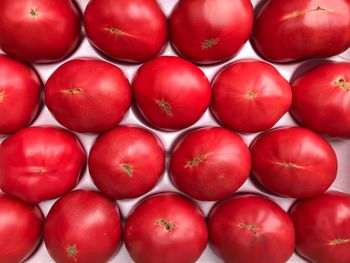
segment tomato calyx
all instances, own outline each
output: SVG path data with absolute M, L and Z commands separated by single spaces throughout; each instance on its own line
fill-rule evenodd
M 121 166 L 123 170 L 123 171 L 127 173 L 129 177 L 132 177 L 133 173 L 133 166 L 130 164 L 123 163 L 122 165 L 121 163 Z
M 213 39 L 208 39 L 203 42 L 201 46 L 202 51 L 203 50 L 208 49 L 218 44 L 218 43 L 220 39 L 218 38 L 211 38 Z
M 333 82 L 333 86 L 336 87 L 340 88 L 344 90 L 350 90 L 350 83 L 346 81 L 344 77 L 340 77 L 339 79 Z
M 159 100 L 156 101 L 156 102 L 159 106 L 166 114 L 167 116 L 172 117 L 173 115 L 170 103 L 169 103 L 163 99 Z
M 319 6 L 317 8 L 301 11 L 294 12 L 286 15 L 282 17 L 282 20 L 288 20 L 288 19 L 297 17 L 302 16 L 307 14 L 322 13 L 326 13 L 333 12 L 335 11 L 327 8 L 323 8 Z
M 76 245 L 72 246 L 68 246 L 66 249 L 66 252 L 68 257 L 72 257 L 75 258 L 75 256 L 76 256 L 78 252 L 76 246 Z
M 348 243 L 350 242 L 350 239 L 333 239 L 335 240 L 331 240 L 329 243 L 329 245 L 334 245 L 332 246 L 337 245 Z
M 3 91 L 1 92 L 0 93 L 0 103 L 4 100 L 5 94 L 5 92 Z
M 258 234 L 257 233 L 257 231 L 261 230 L 260 229 L 257 225 L 254 225 L 241 223 L 237 225 L 241 228 L 243 228 L 248 230 L 254 235 Z
M 84 90 L 81 88 L 71 88 L 73 89 L 63 90 L 63 93 L 68 94 L 78 94 L 83 92 Z
M 164 219 L 160 219 L 156 220 L 155 224 L 163 227 L 165 231 L 169 232 L 169 233 L 173 231 L 174 228 L 176 228 L 176 224 L 175 224 L 168 220 Z
M 29 13 L 29 15 L 33 17 L 37 17 L 39 14 L 38 10 L 34 8 L 30 8 Z

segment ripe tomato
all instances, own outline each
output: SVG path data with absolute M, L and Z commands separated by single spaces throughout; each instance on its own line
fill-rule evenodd
M 71 53 L 77 46 L 80 40 L 80 29 L 81 25 L 78 11 L 71 0 L 62 0 L 58 1 L 46 0 L 0 0 L 0 48 L 6 53 L 15 58 L 29 62 L 54 62 L 62 59 Z
M 291 112 L 298 122 L 307 127 L 317 132 L 324 133 L 335 137 L 350 138 L 350 118 L 349 114 L 350 110 L 350 63 L 341 62 L 337 63 L 328 63 L 320 65 L 307 72 L 292 83 L 293 93 L 293 103 Z
M 84 150 L 77 137 L 68 131 L 53 127 L 30 127 L 21 130 L 3 141 L 0 147 L 0 187 L 2 191 L 31 203 L 37 203 L 46 200 L 56 198 L 69 191 L 77 184 L 85 159 L 85 155 Z
M 141 66 L 134 79 L 132 86 L 136 102 L 141 112 L 148 121 L 155 127 L 165 130 L 177 130 L 185 128 L 195 123 L 203 114 L 209 105 L 210 101 L 210 84 L 206 76 L 199 68 L 183 59 L 176 57 L 168 56 L 164 56 L 152 60 Z
M 211 245 L 217 255 L 227 263 L 282 263 L 286 262 L 294 252 L 294 248 L 295 236 L 292 222 L 287 213 L 280 208 L 277 204 L 265 198 L 255 195 L 247 194 L 233 197 L 218 204 L 211 211 L 208 218 L 208 228 Z
M 296 234 L 296 249 L 299 254 L 307 259 L 311 262 L 324 263 L 346 263 L 350 262 L 350 195 L 338 192 L 329 192 L 319 196 L 309 199 L 302 200 L 296 203 L 290 211 L 290 215 L 294 223 Z
M 167 21 L 165 16 L 161 9 L 155 0 L 91 0 L 87 6 L 84 15 L 84 24 L 87 35 L 92 44 L 98 49 L 110 56 L 116 59 L 131 62 L 142 62 L 151 59 L 161 52 L 167 40 Z
M 1 243 L 0 250 L 0 262 L 9 263 L 15 263 L 22 262 L 31 255 L 40 242 L 42 234 L 42 226 L 44 218 L 42 213 L 39 207 L 29 204 L 14 198 L 7 195 L 0 195 L 0 239 Z
M 350 31 L 348 30 L 350 26 L 350 1 L 346 0 L 335 0 L 331 1 L 327 0 L 295 0 L 291 1 L 277 0 L 271 0 L 266 3 L 258 14 L 255 23 L 252 40 L 257 50 L 262 56 L 271 61 L 280 62 L 286 62 L 315 56 L 328 57 L 338 54 L 346 50 L 350 45 Z
M 41 93 L 41 82 L 35 71 L 30 67 L 17 61 L 12 59 L 8 56 L 0 55 L 0 77 L 1 81 L 0 86 L 0 111 L 1 115 L 0 122 L 0 134 L 7 134 L 12 133 L 28 125 L 38 113 Z
M 192 61 L 202 64 L 208 64 L 222 61 L 234 56 L 249 38 L 253 24 L 253 8 L 250 0 L 190 0 L 180 0 L 172 12 L 170 19 L 170 29 L 171 41 L 176 50 L 182 55 Z
M 273 66 L 261 61 L 247 60 L 233 63 L 221 70 L 216 76 L 212 84 L 212 97 L 211 108 L 215 117 L 226 127 L 239 132 L 249 133 L 253 133 L 266 130 L 272 128 L 283 115 L 288 112 L 292 102 L 292 92 L 289 83 L 279 73 Z
M 202 200 L 216 200 L 221 199 L 229 195 L 235 191 L 245 182 L 249 175 L 251 160 L 248 148 L 241 138 L 232 132 L 223 128 L 215 127 L 208 127 L 197 130 L 191 132 L 180 141 L 175 148 L 172 154 L 170 166 L 171 177 L 173 182 L 180 190 L 194 198 Z
M 125 244 L 129 254 L 136 263 L 186 263 L 195 262 L 202 253 L 206 246 L 208 238 L 206 224 L 203 215 L 197 206 L 188 199 L 180 195 L 172 193 L 162 193 L 154 195 L 143 200 L 129 215 L 126 221 L 124 233 Z
M 280 195 L 296 198 L 307 198 L 321 194 L 329 188 L 335 179 L 337 174 L 337 159 L 334 151 L 330 144 L 319 135 L 307 129 L 298 127 L 291 127 L 274 130 L 266 133 L 256 139 L 251 146 L 252 166 L 252 171 L 256 179 L 262 184 L 270 190 Z
M 60 66 L 50 77 L 47 81 L 45 88 L 45 101 L 49 110 L 62 125 L 73 131 L 84 133 L 99 133 L 112 128 L 119 123 L 130 106 L 131 102 L 131 91 L 129 83 L 123 73 L 118 67 L 103 61 L 92 59 L 75 59 L 67 62 Z
M 76 190 L 60 198 L 52 207 L 49 212 L 45 221 L 44 230 L 44 237 L 45 245 L 50 255 L 56 262 L 65 263 L 89 263 L 106 262 L 118 251 L 121 240 L 122 227 L 118 208 L 115 203 L 98 192 L 85 190 Z

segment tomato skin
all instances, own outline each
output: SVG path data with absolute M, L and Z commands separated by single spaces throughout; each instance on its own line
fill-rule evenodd
M 36 63 L 40 62 L 55 62 L 64 58 L 72 52 L 78 45 L 81 37 L 80 32 L 81 23 L 78 11 L 71 0 L 62 0 L 58 1 L 46 0 L 0 0 L 0 46 L 3 51 L 13 57 L 28 62 L 32 62 Z
M 201 200 L 213 201 L 221 199 L 231 194 L 239 188 L 247 179 L 249 175 L 251 160 L 248 148 L 241 138 L 234 133 L 226 129 L 217 127 L 206 127 L 188 133 L 176 146 L 172 154 L 170 165 L 171 178 L 173 182 L 180 190 L 194 198 Z
M 0 253 L 0 261 L 4 263 L 17 263 L 23 261 L 29 257 L 40 243 L 42 234 L 42 228 L 44 217 L 39 207 L 34 205 L 28 204 L 22 201 L 7 195 L 0 195 L 0 238 L 1 242 Z
M 152 58 L 159 54 L 165 46 L 167 39 L 167 22 L 166 17 L 155 0 L 91 0 L 87 6 L 84 15 L 84 24 L 87 35 L 92 44 L 98 49 L 108 55 L 116 59 L 129 62 L 143 62 Z
M 171 15 L 169 25 L 172 45 L 181 55 L 194 62 L 201 64 L 207 64 L 216 63 L 227 59 L 235 55 L 249 38 L 253 24 L 253 8 L 250 0 L 193 0 L 189 1 L 185 0 L 179 0 Z
M 125 244 L 129 254 L 136 263 L 188 263 L 195 262 L 203 252 L 207 244 L 208 236 L 205 220 L 202 213 L 197 206 L 184 196 L 173 193 L 161 193 L 149 197 L 145 199 L 131 211 L 126 221 L 124 232 Z M 161 226 L 162 219 L 165 224 Z M 165 226 L 169 226 L 168 231 Z
M 288 128 L 283 128 L 270 131 L 257 138 L 250 147 L 252 159 L 252 173 L 258 181 L 270 190 L 282 196 L 297 198 L 307 198 L 321 194 L 329 188 L 335 179 L 337 174 L 337 158 L 333 149 L 329 143 L 319 135 L 309 130 L 299 127 L 292 127 Z
M 194 124 L 203 114 L 209 105 L 211 92 L 210 88 L 210 84 L 206 76 L 198 67 L 183 59 L 171 56 L 163 56 L 152 60 L 142 65 L 138 71 L 133 81 L 132 88 L 136 103 L 144 117 L 154 126 L 160 129 L 170 131 L 182 129 Z
M 45 200 L 56 198 L 69 191 L 77 184 L 85 161 L 85 152 L 77 137 L 69 131 L 53 127 L 42 127 L 38 126 L 23 129 L 2 141 L 0 148 L 0 187 L 2 191 L 30 203 L 38 203 Z
M 67 62 L 60 66 L 49 78 L 45 86 L 45 101 L 47 106 L 58 122 L 67 128 L 74 131 L 84 133 L 99 133 L 112 128 L 119 123 L 129 108 L 131 103 L 131 91 L 129 82 L 122 72 L 118 67 L 104 61 L 93 59 L 75 59 Z
M 208 228 L 211 245 L 217 255 L 227 263 L 243 263 L 247 262 L 252 263 L 284 263 L 291 257 L 294 251 L 295 239 L 295 235 L 292 222 L 287 213 L 282 210 L 277 204 L 263 197 L 250 194 L 236 196 L 219 203 L 215 205 L 208 217 Z M 255 229 L 248 227 L 257 227 Z
M 294 223 L 296 234 L 296 249 L 299 254 L 307 259 L 311 262 L 324 263 L 346 263 L 350 262 L 350 194 L 331 191 L 316 197 L 299 201 L 294 204 L 290 211 L 290 215 Z
M 258 14 L 255 22 L 252 39 L 253 43 L 260 54 L 266 59 L 276 62 L 287 62 L 312 57 L 328 57 L 336 55 L 346 50 L 350 45 L 350 32 L 348 29 L 350 26 L 350 2 L 347 0 L 336 0 L 332 1 L 326 0 L 316 0 L 312 1 L 306 0 L 295 0 L 291 1 L 277 0 L 271 0 L 266 3 Z
M 244 60 L 233 63 L 219 71 L 212 83 L 212 95 L 211 108 L 214 115 L 219 121 L 224 126 L 238 132 L 249 133 L 254 133 L 266 130 L 272 128 L 284 114 L 288 112 L 292 102 L 292 93 L 290 85 L 276 69 L 271 65 L 262 61 L 254 60 Z
M 76 190 L 60 198 L 52 207 L 47 216 L 44 226 L 44 237 L 45 245 L 51 257 L 58 263 L 101 263 L 106 262 L 118 251 L 121 240 L 122 227 L 118 207 L 114 202 L 97 191 L 85 190 Z

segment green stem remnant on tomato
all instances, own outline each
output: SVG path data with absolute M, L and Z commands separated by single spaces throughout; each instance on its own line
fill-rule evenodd
M 176 226 L 177 225 L 173 223 L 168 220 L 162 219 L 160 219 L 156 221 L 155 224 L 161 226 L 165 229 L 165 231 L 169 232 L 169 233 L 173 231 L 173 230 Z
M 208 39 L 203 42 L 201 48 L 203 49 L 201 50 L 208 49 L 214 46 L 219 42 L 219 38 L 211 38 L 213 39 Z
M 30 8 L 29 12 L 30 16 L 34 17 L 38 16 L 39 13 L 37 9 L 33 8 Z
M 334 239 L 336 240 L 331 240 L 329 243 L 329 245 L 337 245 L 341 244 L 348 243 L 350 242 L 350 239 Z
M 75 245 L 73 246 L 68 246 L 66 249 L 67 255 L 70 257 L 75 257 L 78 251 L 77 250 Z
M 159 106 L 166 114 L 167 116 L 172 117 L 173 115 L 171 108 L 171 105 L 166 101 L 162 99 L 163 100 L 157 100 L 156 102 Z
M 121 166 L 126 173 L 127 173 L 129 177 L 132 177 L 133 171 L 133 166 L 130 164 L 121 164 Z
M 274 164 L 276 164 L 285 168 L 291 168 L 302 169 L 305 167 L 295 164 L 296 163 L 286 162 L 277 162 Z
M 302 16 L 308 14 L 320 13 L 324 13 L 335 12 L 334 10 L 326 8 L 323 8 L 319 6 L 318 7 L 313 9 L 301 11 L 293 12 L 295 13 L 288 14 L 282 17 L 282 20 L 286 20 L 292 18 L 299 17 L 297 16 Z
M 338 80 L 333 82 L 333 86 L 336 87 L 346 90 L 350 90 L 350 83 L 345 81 L 345 78 L 344 77 L 340 77 Z
M 251 231 L 255 236 L 256 234 L 259 229 L 259 227 L 255 225 L 246 224 L 242 223 L 241 222 L 238 226 L 242 228 L 244 228 Z
M 257 97 L 257 93 L 251 90 L 247 90 L 245 94 L 245 97 L 248 99 L 255 99 Z
M 5 92 L 3 91 L 1 92 L 0 93 L 0 103 L 4 100 L 5 94 Z
M 82 93 L 83 91 L 83 89 L 81 88 L 71 88 L 73 89 L 63 90 L 63 93 L 68 94 L 75 94 Z

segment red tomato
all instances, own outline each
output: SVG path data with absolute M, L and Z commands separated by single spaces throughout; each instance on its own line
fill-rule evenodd
M 233 197 L 218 204 L 212 209 L 208 218 L 208 228 L 211 245 L 217 255 L 227 263 L 285 263 L 290 258 L 294 251 L 295 234 L 292 222 L 287 213 L 280 208 L 277 204 L 265 198 L 255 195 L 247 194 Z
M 54 62 L 62 59 L 71 53 L 77 46 L 80 40 L 80 29 L 81 25 L 78 11 L 71 0 L 62 0 L 58 1 L 46 0 L 0 0 L 0 46 L 3 51 L 13 57 L 29 62 Z
M 153 126 L 165 130 L 177 130 L 185 128 L 195 123 L 203 114 L 209 105 L 210 101 L 210 84 L 206 76 L 199 68 L 183 59 L 176 57 L 168 56 L 164 56 L 152 60 L 141 66 L 134 78 L 132 87 L 137 105 L 144 116 Z
M 293 103 L 291 112 L 298 122 L 305 126 L 318 132 L 327 134 L 335 137 L 350 138 L 350 118 L 349 114 L 350 110 L 350 63 L 341 62 L 339 63 L 328 63 L 320 65 L 307 72 L 292 83 L 293 93 Z
M 319 135 L 309 130 L 298 127 L 293 127 L 274 130 L 266 133 L 256 139 L 251 146 L 252 166 L 252 171 L 256 179 L 262 184 L 270 190 L 280 195 L 295 198 L 307 198 L 318 195 L 326 191 L 331 185 L 335 179 L 337 174 L 337 159 L 334 151 L 330 144 Z
M 91 0 L 87 6 L 84 15 L 84 23 L 86 32 L 89 39 L 94 46 L 106 54 L 116 59 L 131 62 L 142 62 L 151 59 L 161 52 L 167 40 L 167 21 L 165 16 L 161 9 L 155 0 Z
M 126 221 L 124 233 L 125 244 L 129 254 L 136 263 L 188 263 L 195 262 L 202 253 L 207 244 L 208 236 L 205 220 L 202 213 L 197 206 L 188 199 L 180 195 L 172 193 L 162 193 L 154 195 L 143 200 L 129 215 Z
M 202 64 L 208 64 L 222 61 L 234 56 L 249 38 L 253 24 L 253 7 L 249 0 L 189 0 L 180 0 L 172 12 L 170 19 L 170 31 L 172 44 L 179 53 L 190 60 Z
M 271 61 L 280 62 L 286 62 L 315 56 L 328 57 L 338 54 L 346 50 L 350 45 L 350 0 L 335 0 L 331 1 L 327 0 L 295 0 L 291 1 L 279 0 L 271 0 L 266 2 L 257 16 L 255 23 L 252 40 L 257 50 L 262 56 Z
M 0 240 L 1 244 L 0 249 L 0 262 L 7 263 L 16 263 L 21 262 L 30 256 L 39 244 L 41 240 L 42 232 L 42 226 L 44 218 L 42 213 L 39 207 L 32 205 L 6 195 L 0 195 Z
M 296 234 L 296 249 L 299 254 L 307 259 L 311 262 L 318 263 L 346 263 L 350 262 L 350 195 L 338 192 L 329 192 L 317 197 L 300 201 L 295 204 L 290 211 L 290 215 L 294 223 Z
M 58 263 L 91 263 L 106 262 L 118 251 L 121 240 L 122 227 L 118 208 L 115 203 L 98 192 L 85 190 L 76 190 L 62 197 L 53 205 L 46 218 L 44 228 L 44 237 L 45 245 L 51 257 Z
M 209 127 L 193 131 L 184 137 L 176 146 L 172 154 L 170 166 L 171 176 L 173 182 L 180 190 L 194 198 L 202 200 L 216 200 L 221 199 L 229 195 L 235 191 L 245 182 L 249 175 L 251 160 L 248 148 L 239 136 L 230 131 L 223 128 L 215 127 Z
M 1 115 L 0 122 L 0 134 L 7 134 L 12 133 L 28 125 L 38 113 L 41 94 L 41 82 L 35 71 L 30 67 L 17 61 L 12 59 L 8 56 L 0 55 L 0 111 Z
M 261 61 L 247 60 L 233 63 L 221 70 L 216 76 L 212 84 L 212 96 L 211 109 L 216 118 L 225 126 L 235 131 L 247 133 L 254 133 L 272 128 L 284 114 L 288 112 L 292 102 L 292 92 L 289 84 L 273 66 Z
M 104 61 L 92 59 L 75 59 L 67 62 L 60 66 L 50 77 L 47 81 L 45 88 L 45 101 L 50 111 L 61 124 L 71 130 L 83 133 L 99 133 L 112 128 L 119 123 L 130 106 L 131 102 L 131 91 L 129 83 L 123 73 L 118 67 Z
M 77 183 L 84 164 L 85 156 L 84 150 L 77 137 L 68 131 L 52 127 L 29 127 L 21 130 L 3 141 L 0 147 L 0 187 L 2 191 L 31 203 L 37 203 L 46 200 L 56 198 L 71 190 Z

